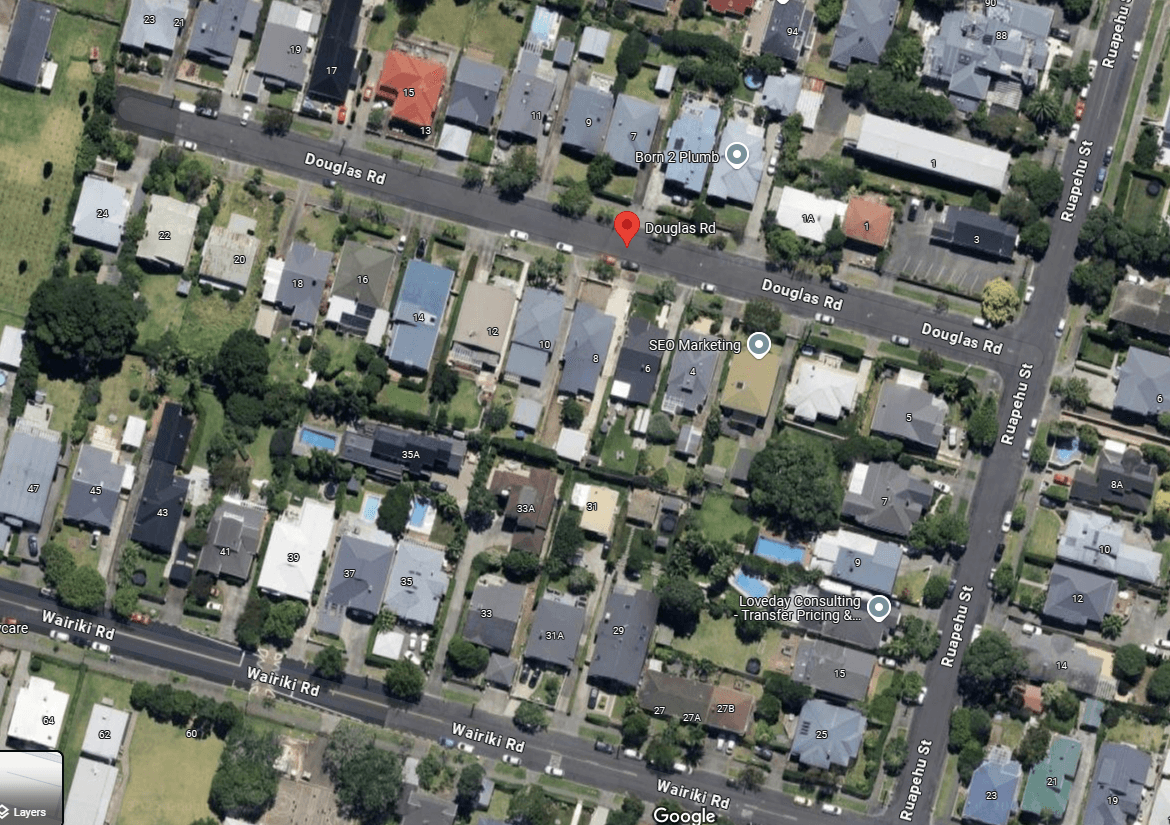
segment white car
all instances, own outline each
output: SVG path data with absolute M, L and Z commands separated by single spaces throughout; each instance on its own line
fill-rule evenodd
M 814 315 L 814 321 L 832 326 L 835 322 L 835 316 L 819 312 Z
M 1069 142 L 1076 142 L 1079 136 L 1079 123 L 1075 123 L 1072 127 L 1069 133 L 1068 138 Z
M 716 291 L 715 285 L 708 282 L 701 282 L 700 288 L 703 292 L 711 294 Z
M 981 634 L 982 630 L 982 624 L 975 624 L 972 631 L 971 641 L 973 642 L 978 639 Z
M 795 796 L 792 801 L 797 805 L 801 807 L 812 807 L 813 803 L 812 799 L 802 796 Z
M 1031 450 L 1034 443 L 1034 437 L 1029 436 L 1026 440 L 1023 446 L 1022 453 L 1022 457 L 1025 459 L 1029 459 Z
M 501 759 L 507 764 L 515 766 L 521 766 L 521 759 L 513 754 L 505 754 Z
M 522 241 L 528 241 L 529 237 L 528 233 L 515 229 L 509 230 L 509 237 L 515 240 Z
M 564 777 L 564 770 L 558 767 L 555 767 L 549 764 L 544 770 L 545 774 L 555 777 Z
M 250 105 L 246 105 L 244 109 L 241 117 L 240 124 L 242 126 L 247 126 L 253 112 L 253 107 Z
M 1001 526 L 1001 531 L 1005 533 L 1010 532 L 1012 520 L 1012 512 L 1010 509 L 1005 512 Z
M 474 752 L 474 746 L 465 742 L 459 742 L 456 747 L 459 750 L 466 753 L 471 754 Z
M 1157 647 L 1161 649 L 1170 649 L 1170 639 L 1165 638 L 1157 640 Z
M 914 703 L 917 705 L 923 705 L 929 689 L 925 686 L 923 686 L 920 691 L 917 695 Z
M 979 316 L 972 319 L 973 325 L 980 328 L 990 328 L 991 324 L 987 320 L 980 316 Z
M 1159 658 L 1165 657 L 1163 651 L 1152 645 L 1142 644 L 1139 648 L 1148 656 L 1153 656 Z
M 1066 324 L 1066 319 L 1062 318 L 1059 323 L 1056 329 L 1055 333 L 1055 337 L 1060 338 L 1062 337 L 1065 330 Z
M 898 346 L 909 347 L 911 342 L 908 337 L 899 335 L 891 335 L 891 341 Z
M 1039 628 L 1035 625 L 1028 623 L 1024 623 L 1021 628 L 1021 632 L 1027 635 L 1037 635 L 1039 632 Z
M 944 495 L 949 495 L 951 492 L 951 487 L 946 483 L 935 479 L 932 483 L 932 487 Z
M 1095 73 L 1099 64 L 1097 59 L 1091 59 L 1088 64 L 1088 68 L 1090 76 L 1090 80 L 1095 79 Z
M 397 246 L 396 248 L 398 253 L 402 253 L 405 249 L 407 242 L 407 235 L 401 235 L 398 240 Z
M 63 631 L 57 630 L 52 630 L 49 635 L 53 640 L 61 642 L 69 642 L 69 635 Z
M 824 803 L 821 807 L 822 813 L 838 816 L 842 815 L 842 810 L 839 806 L 828 803 Z
M 1033 298 L 1035 291 L 1035 286 L 1029 284 L 1026 289 L 1023 300 L 1025 304 L 1030 304 Z
M 181 140 L 179 143 L 180 146 L 185 149 L 191 151 L 197 151 L 197 144 L 191 141 L 187 140 Z
M 894 659 L 886 657 L 882 657 L 878 659 L 879 665 L 886 668 L 891 669 L 897 669 L 897 663 Z
M 558 242 L 555 246 L 558 251 L 564 253 L 569 254 L 573 254 L 573 246 L 562 242 Z
M 93 650 L 103 653 L 108 654 L 112 651 L 108 644 L 102 642 L 94 641 L 90 645 Z

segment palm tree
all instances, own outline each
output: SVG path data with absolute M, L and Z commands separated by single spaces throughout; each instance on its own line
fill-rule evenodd
M 1048 91 L 1032 94 L 1025 103 L 1023 108 L 1026 115 L 1034 121 L 1038 128 L 1045 129 L 1056 123 L 1060 113 L 1061 103 L 1055 95 Z

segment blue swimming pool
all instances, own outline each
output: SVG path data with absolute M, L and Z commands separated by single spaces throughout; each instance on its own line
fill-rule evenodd
M 311 447 L 329 451 L 335 451 L 337 444 L 337 440 L 334 436 L 318 431 L 306 428 L 302 428 L 300 436 L 301 442 Z
M 1067 465 L 1075 458 L 1079 451 L 1079 437 L 1073 437 L 1070 443 L 1065 447 L 1057 447 L 1054 451 L 1055 459 L 1057 463 Z
M 786 564 L 799 563 L 803 561 L 804 549 L 784 542 L 759 536 L 754 553 L 775 562 Z
M 737 588 L 749 597 L 758 598 L 766 596 L 769 591 L 769 587 L 766 581 L 749 576 L 741 571 L 736 574 L 735 581 Z
M 415 499 L 413 502 L 411 515 L 409 521 L 410 526 L 416 528 L 422 528 L 424 524 L 429 507 L 429 501 L 425 499 Z
M 554 22 L 553 13 L 545 7 L 538 6 L 534 14 L 530 28 L 531 33 L 542 41 L 547 41 L 550 36 L 553 23 Z
M 381 496 L 371 494 L 367 494 L 363 502 L 361 516 L 364 521 L 371 523 L 376 522 L 378 514 L 379 507 L 382 500 Z

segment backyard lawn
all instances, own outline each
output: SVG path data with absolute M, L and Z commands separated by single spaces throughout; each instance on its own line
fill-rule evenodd
M 384 52 L 390 50 L 397 35 L 398 19 L 397 5 L 393 3 L 383 3 L 383 8 L 386 13 L 386 18 L 380 23 L 371 22 L 367 31 L 366 44 L 368 49 L 372 52 Z
M 105 699 L 112 700 L 113 706 L 121 710 L 130 711 L 129 698 L 133 683 L 104 675 L 91 670 L 86 672 L 79 692 L 72 693 L 71 704 L 74 715 L 70 729 L 61 739 L 61 749 L 64 756 L 64 772 L 65 786 L 70 787 L 84 739 L 90 713 L 94 705 Z
M 1161 752 L 1163 735 L 1161 728 L 1145 724 L 1135 717 L 1124 715 L 1117 726 L 1106 730 L 1105 741 L 1128 744 L 1149 752 Z
M 923 569 L 898 576 L 894 586 L 894 591 L 900 600 L 916 605 L 921 604 L 924 587 L 930 575 L 930 570 Z
M 82 384 L 68 380 L 49 380 L 42 376 L 38 384 L 38 388 L 46 392 L 48 401 L 53 407 L 53 411 L 50 423 L 51 428 L 61 431 L 68 431 L 81 399 Z
M 708 659 L 718 665 L 739 670 L 743 668 L 748 658 L 759 653 L 760 643 L 750 647 L 741 642 L 735 635 L 735 622 L 730 617 L 716 620 L 704 613 L 696 631 L 688 638 L 675 637 L 671 647 L 700 659 Z
M 460 377 L 458 392 L 449 405 L 449 420 L 454 422 L 456 418 L 462 417 L 464 421 L 463 427 L 473 428 L 478 425 L 481 409 L 477 400 L 478 392 L 478 387 L 473 381 Z
M 201 289 L 193 289 L 187 299 L 184 317 L 179 333 L 187 353 L 196 356 L 213 357 L 217 355 L 222 344 L 235 330 L 252 328 L 259 300 L 255 294 L 248 295 L 233 303 L 225 297 L 226 293 L 213 289 L 211 295 L 203 295 Z
M 737 441 L 721 435 L 715 442 L 712 462 L 714 465 L 730 469 L 734 463 L 739 451 L 739 445 Z
M 597 73 L 613 77 L 617 76 L 616 58 L 621 45 L 625 38 L 626 34 L 620 31 L 615 30 L 610 33 L 611 35 L 605 59 L 597 69 Z
M 1026 557 L 1055 561 L 1058 539 L 1063 525 L 1059 517 L 1052 511 L 1041 508 L 1036 510 L 1032 526 L 1029 531 L 1025 543 L 1024 551 Z
M 602 451 L 602 466 L 612 469 L 616 469 L 628 473 L 633 473 L 637 467 L 639 452 L 633 448 L 633 438 L 626 432 L 624 419 L 618 419 L 611 428 L 605 439 Z
M 398 387 L 395 382 L 388 382 L 378 396 L 378 403 L 390 405 L 398 409 L 421 413 L 426 413 L 429 407 L 428 399 L 426 394 Z
M 206 455 L 207 450 L 214 434 L 222 431 L 224 420 L 224 411 L 222 405 L 211 391 L 201 391 L 199 403 L 203 420 L 196 425 L 195 432 L 201 433 L 198 445 L 189 445 L 196 450 L 195 458 L 191 461 L 192 465 L 207 467 Z
M 208 791 L 224 745 L 218 738 L 187 739 L 183 728 L 156 723 L 144 715 L 138 716 L 123 769 L 129 776 L 118 821 L 119 825 L 189 825 L 193 821 L 214 815 L 207 804 Z
M 751 530 L 753 523 L 751 519 L 732 510 L 733 497 L 721 494 L 708 494 L 704 500 L 701 508 L 696 513 L 700 527 L 706 537 L 715 541 L 733 541 L 739 536 Z
M 179 279 L 179 275 L 148 275 L 142 281 L 140 293 L 146 304 L 149 312 L 139 325 L 139 342 L 147 342 L 157 340 L 168 330 L 178 330 L 182 323 L 186 307 L 185 299 L 176 294 Z
M 142 359 L 136 356 L 126 356 L 121 371 L 102 382 L 102 400 L 98 407 L 98 415 L 95 423 L 106 426 L 116 427 L 124 424 L 127 416 L 132 414 L 147 418 L 150 413 L 141 411 L 137 402 L 130 401 L 129 394 L 132 389 L 142 391 L 146 388 L 149 371 Z M 110 416 L 114 417 L 117 421 L 111 421 Z
M 1135 176 L 1130 182 L 1124 210 L 1125 219 L 1136 224 L 1145 224 L 1152 219 L 1156 221 L 1160 219 L 1162 201 L 1165 194 L 1165 188 L 1160 188 L 1157 195 L 1151 196 L 1147 191 L 1148 180 Z
M 514 16 L 504 14 L 497 3 L 482 2 L 477 5 L 477 12 L 474 23 L 471 27 L 468 45 L 491 53 L 493 64 L 506 68 L 510 67 L 524 38 L 526 29 L 524 23 L 516 20 Z
M 418 19 L 418 25 L 415 31 L 415 37 L 426 40 L 435 40 L 461 47 L 466 41 L 469 26 L 476 7 L 473 3 L 456 4 L 453 0 L 437 0 L 426 7 Z

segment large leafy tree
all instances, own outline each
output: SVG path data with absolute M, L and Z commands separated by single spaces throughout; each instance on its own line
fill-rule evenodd
M 265 341 L 251 329 L 237 329 L 223 342 L 216 357 L 213 369 L 215 377 L 225 398 L 235 393 L 241 393 L 262 398 L 268 378 L 269 354 Z
M 660 599 L 659 610 L 659 620 L 674 629 L 679 635 L 689 636 L 698 625 L 702 609 L 706 603 L 706 596 L 702 588 L 690 579 L 679 577 L 664 577 L 657 583 L 656 592 Z
M 1090 305 L 1098 311 L 1102 310 L 1109 304 L 1117 279 L 1117 267 L 1111 260 L 1079 262 L 1071 274 L 1068 291 L 1070 299 L 1075 302 Z
M 986 704 L 1005 694 L 1026 671 L 1027 664 L 1023 653 L 1012 646 L 1010 639 L 1003 632 L 986 628 L 977 639 L 969 645 L 960 669 L 959 690 L 964 696 L 979 704 Z
M 518 705 L 512 721 L 521 729 L 532 732 L 538 731 L 547 727 L 549 722 L 549 716 L 540 705 L 530 701 L 523 701 Z
M 307 608 L 305 604 L 297 600 L 290 599 L 279 603 L 272 607 L 263 626 L 262 635 L 264 639 L 279 647 L 284 648 L 290 646 L 297 630 L 303 623 L 307 614 Z
M 995 442 L 998 432 L 997 402 L 993 394 L 987 394 L 973 411 L 968 420 L 967 437 L 969 445 L 974 449 L 982 451 L 988 450 Z
M 51 587 L 59 587 L 64 580 L 73 570 L 76 566 L 76 561 L 66 546 L 54 541 L 50 541 L 41 549 L 41 562 L 44 569 L 44 576 L 46 584 Z
M 400 483 L 388 492 L 379 505 L 376 524 L 379 530 L 389 533 L 398 539 L 404 534 L 411 512 L 413 491 L 408 484 Z
M 482 790 L 485 773 L 484 767 L 477 762 L 466 765 L 460 773 L 457 783 L 455 801 L 462 815 L 467 817 L 475 809 Z
M 1137 644 L 1130 643 L 1122 646 L 1116 650 L 1113 659 L 1113 665 L 1112 670 L 1113 676 L 1131 685 L 1138 684 L 1146 668 L 1146 655 Z
M 1003 324 L 1013 319 L 1020 305 L 1020 298 L 1014 287 L 1006 280 L 997 278 L 987 282 L 982 291 L 981 300 L 983 317 L 994 324 Z
M 346 762 L 343 770 L 337 771 L 332 778 L 339 806 L 349 817 L 371 825 L 386 822 L 397 806 L 402 784 L 402 761 L 400 756 L 380 749 L 371 744 L 362 749 Z
M 422 697 L 426 677 L 422 669 L 410 661 L 404 659 L 395 661 L 388 667 L 385 676 L 385 686 L 389 695 L 394 698 L 411 702 L 418 702 Z
M 107 372 L 117 372 L 123 357 L 137 340 L 137 325 L 145 315 L 145 306 L 134 299 L 132 293 L 124 287 L 98 284 L 91 276 L 44 279 L 33 292 L 25 322 L 26 333 L 37 348 L 41 363 L 46 369 L 80 379 Z
M 843 495 L 840 478 L 830 449 L 809 437 L 786 432 L 775 438 L 753 459 L 749 472 L 752 504 L 761 510 L 777 527 L 785 527 L 797 533 L 808 533 L 831 529 L 837 522 Z
M 968 526 L 961 516 L 951 511 L 941 512 L 936 511 L 923 517 L 912 526 L 908 541 L 911 547 L 921 552 L 942 552 L 967 543 L 968 537 Z M 942 590 L 940 595 L 944 595 L 948 580 L 942 576 Z M 937 604 L 941 604 L 940 597 Z
M 502 198 L 519 199 L 535 184 L 539 177 L 539 170 L 535 154 L 530 148 L 520 148 L 513 152 L 506 162 L 495 170 L 492 175 L 492 183 Z
M 255 730 L 247 726 L 237 726 L 228 737 L 216 772 L 212 780 L 208 802 L 212 810 L 221 817 L 235 817 L 256 821 L 274 802 L 278 786 L 278 774 L 273 765 L 281 750 L 274 734 Z
M 491 657 L 488 649 L 461 638 L 453 638 L 449 644 L 447 651 L 447 660 L 457 675 L 467 677 L 475 676 L 485 671 Z
M 77 610 L 92 612 L 99 610 L 105 604 L 106 582 L 94 567 L 86 566 L 77 566 L 67 574 L 59 584 L 58 595 L 63 605 Z
M 340 681 L 345 675 L 346 658 L 343 648 L 331 645 L 320 650 L 315 656 L 313 660 L 314 673 L 322 678 L 334 681 Z
M 539 785 L 531 784 L 512 796 L 508 810 L 508 820 L 516 825 L 553 825 L 556 815 L 557 808 L 553 801 Z

